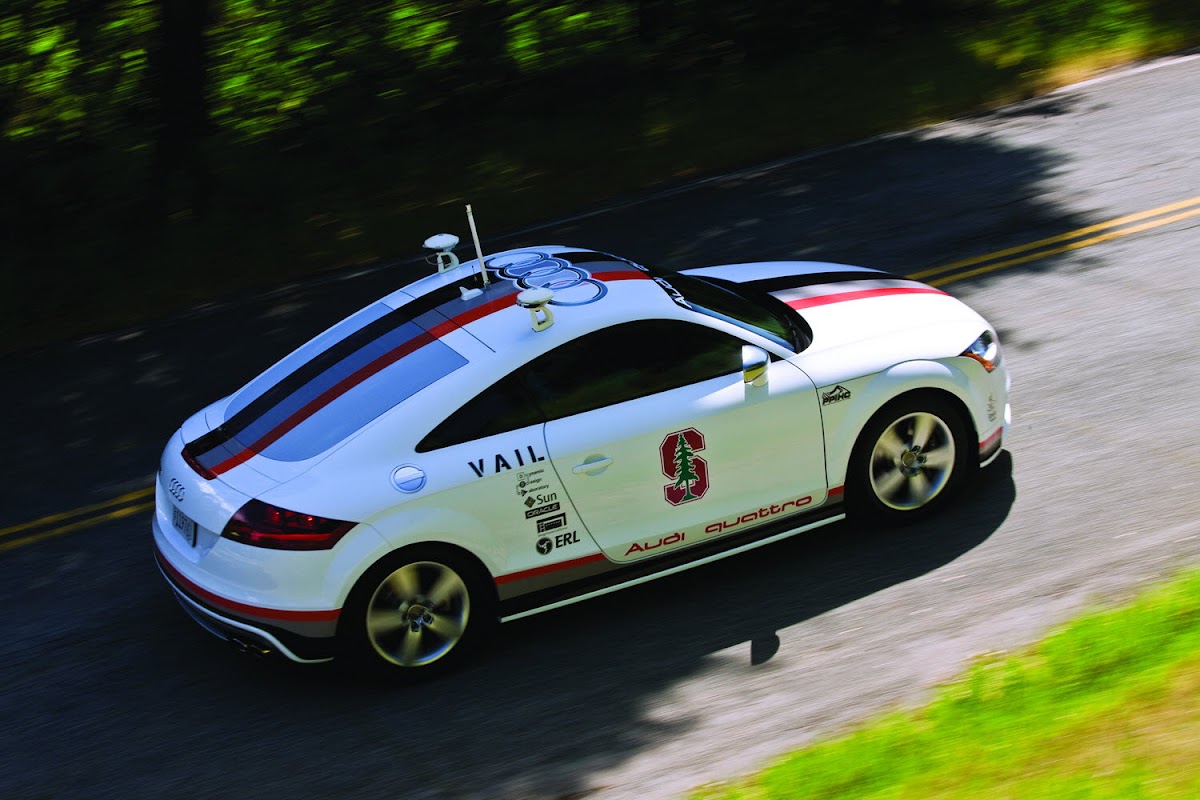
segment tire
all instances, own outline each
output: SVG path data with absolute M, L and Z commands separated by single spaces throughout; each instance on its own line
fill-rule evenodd
M 878 521 L 901 524 L 916 521 L 934 512 L 950 500 L 967 478 L 970 454 L 968 428 L 959 409 L 945 399 L 932 395 L 913 395 L 899 398 L 878 411 L 863 429 L 853 451 L 846 482 L 848 511 L 853 515 Z
M 437 675 L 458 666 L 478 647 L 497 622 L 495 593 L 485 570 L 467 555 L 448 546 L 418 545 L 396 551 L 371 567 L 354 587 L 344 608 L 339 634 L 342 655 L 355 667 L 390 676 L 415 678 Z

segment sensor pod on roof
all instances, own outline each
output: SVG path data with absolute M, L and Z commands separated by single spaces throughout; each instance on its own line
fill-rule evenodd
M 553 314 L 548 307 L 554 296 L 554 292 L 546 288 L 532 288 L 520 292 L 516 297 L 518 305 L 529 310 L 532 318 L 532 330 L 542 331 L 554 324 Z

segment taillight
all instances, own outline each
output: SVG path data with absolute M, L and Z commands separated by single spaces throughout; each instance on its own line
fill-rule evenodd
M 332 548 L 356 523 L 301 513 L 280 508 L 255 500 L 250 500 L 229 521 L 222 532 L 223 537 L 258 547 L 285 550 L 322 550 Z
M 216 474 L 200 463 L 190 451 L 188 446 L 184 446 L 181 455 L 185 462 L 198 474 L 206 480 L 212 480 L 216 478 Z

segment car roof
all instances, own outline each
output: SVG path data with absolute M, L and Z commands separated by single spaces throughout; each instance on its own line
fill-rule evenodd
M 550 306 L 557 320 L 594 329 L 621 321 L 669 314 L 676 304 L 642 265 L 607 253 L 557 244 L 513 249 L 484 257 L 490 283 L 483 288 L 475 258 L 445 272 L 431 274 L 389 295 L 381 302 L 397 310 L 415 303 L 434 307 L 446 321 L 429 332 L 440 338 L 453 329 L 465 330 L 495 353 L 512 353 L 526 343 L 531 328 L 529 312 L 517 305 L 516 295 L 529 288 L 546 288 L 555 292 Z M 463 297 L 462 288 L 482 288 L 482 293 L 474 297 Z
M 281 360 L 237 392 L 226 406 L 221 424 L 189 445 L 191 456 L 204 468 L 220 475 L 257 455 L 280 461 L 300 463 L 321 453 L 401 403 L 457 371 L 490 373 L 518 365 L 556 342 L 627 320 L 686 314 L 642 266 L 606 253 L 558 245 L 513 249 L 485 257 L 490 283 L 483 288 L 476 260 L 418 280 L 350 316 Z M 517 294 L 529 288 L 548 288 L 555 292 L 550 308 L 557 321 L 548 331 L 534 332 L 530 312 L 516 303 Z

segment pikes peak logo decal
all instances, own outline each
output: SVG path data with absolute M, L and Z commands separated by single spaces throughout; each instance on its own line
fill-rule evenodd
M 660 445 L 660 459 L 663 475 L 672 481 L 663 487 L 665 500 L 670 504 L 676 506 L 702 498 L 709 488 L 709 475 L 706 460 L 694 454 L 705 449 L 704 436 L 693 427 L 684 430 L 668 434 Z
M 822 405 L 827 405 L 849 399 L 852 396 L 850 391 L 841 385 L 837 385 L 832 389 L 821 393 L 821 399 Z

